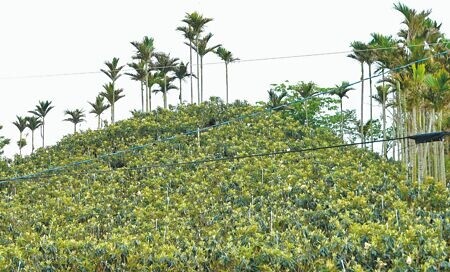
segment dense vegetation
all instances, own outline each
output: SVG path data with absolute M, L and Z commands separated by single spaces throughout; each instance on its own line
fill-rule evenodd
M 361 64 L 361 110 L 358 118 L 354 110 L 342 110 L 347 94 L 359 87 L 345 81 L 333 87 L 323 88 L 312 82 L 274 84 L 268 92 L 269 100 L 253 106 L 241 101 L 228 102 L 228 65 L 238 59 L 220 45 L 211 45 L 212 33 L 204 33 L 206 24 L 212 20 L 196 12 L 186 15 L 177 29 L 186 39 L 190 60 L 185 63 L 167 53 L 157 52 L 150 37 L 131 43 L 134 53 L 127 74 L 117 58 L 107 61 L 102 71 L 109 79 L 90 107 L 98 122 L 97 131 L 77 132 L 77 125 L 87 117 L 83 109 L 65 110 L 65 120 L 73 124 L 74 134 L 63 138 L 57 145 L 45 148 L 45 118 L 53 109 L 52 101 L 40 101 L 27 117 L 18 116 L 13 123 L 17 128 L 19 153 L 15 159 L 0 159 L 0 271 L 187 271 L 192 270 L 215 271 L 386 271 L 450 271 L 450 198 L 445 160 L 450 164 L 448 141 L 418 144 L 411 140 L 390 141 L 386 139 L 446 130 L 450 128 L 450 70 L 448 53 L 450 42 L 440 30 L 440 24 L 429 18 L 430 11 L 419 12 L 397 3 L 395 7 L 404 17 L 404 27 L 396 37 L 373 33 L 371 42 L 353 42 L 350 56 Z M 203 97 L 203 58 L 212 51 L 225 62 L 226 102 L 214 97 L 208 100 Z M 118 81 L 125 73 L 140 84 L 140 110 L 132 110 L 133 118 L 119 121 L 115 119 L 116 104 L 125 94 Z M 365 67 L 369 68 L 370 117 L 364 118 L 364 89 Z M 351 146 L 301 152 L 301 150 L 356 142 L 359 138 L 362 148 Z M 167 91 L 179 89 L 179 102 L 177 106 L 168 105 Z M 27 145 L 26 129 L 31 131 L 32 155 L 22 157 L 22 148 Z M 190 78 L 190 104 L 183 100 L 182 85 L 186 78 Z M 152 109 L 152 94 L 162 93 L 164 108 Z M 382 117 L 377 121 L 372 112 L 374 100 L 382 106 Z M 373 152 L 373 139 L 385 139 L 380 155 Z M 35 149 L 35 132 L 39 128 L 43 148 Z M 0 153 L 9 140 L 0 136 Z M 110 110 L 110 122 L 101 119 L 106 110 Z M 199 64 L 194 72 L 192 65 L 194 56 Z M 372 70 L 376 70 L 378 81 L 374 82 Z M 236 159 L 261 153 L 265 155 Z M 195 88 L 197 100 L 194 106 Z
M 270 111 L 240 102 L 227 106 L 219 100 L 214 99 L 199 107 L 194 105 L 182 106 L 173 111 L 159 110 L 117 123 L 105 129 L 66 137 L 55 147 L 37 150 L 31 157 L 16 161 L 0 175 L 24 174 L 89 158 L 96 158 L 89 163 L 79 164 L 35 179 L 2 184 L 0 192 L 0 268 L 11 271 L 165 271 L 206 270 L 266 271 L 294 270 L 301 271 L 330 270 L 363 271 L 377 269 L 444 271 L 450 268 L 448 252 L 450 237 L 449 205 L 450 195 L 443 183 L 430 178 L 421 184 L 408 180 L 401 164 L 387 161 L 375 154 L 353 147 L 235 160 L 186 164 L 173 164 L 198 160 L 226 158 L 250 154 L 325 146 L 342 142 L 330 130 L 315 126 L 306 126 L 295 110 L 283 111 Z M 188 135 L 184 132 L 217 124 L 227 120 L 236 120 L 228 124 Z M 136 144 L 145 146 L 111 156 L 99 156 L 104 153 L 127 149 Z M 178 134 L 169 141 L 163 139 Z

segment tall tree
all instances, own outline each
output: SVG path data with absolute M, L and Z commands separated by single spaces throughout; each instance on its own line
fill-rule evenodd
M 125 96 L 120 94 L 123 92 L 123 89 L 116 89 L 113 83 L 112 82 L 103 85 L 104 91 L 100 93 L 100 96 L 106 98 L 109 103 L 111 110 L 111 123 L 114 124 L 115 120 L 115 103 L 120 99 L 124 97 Z
M 156 89 L 152 92 L 157 93 L 162 93 L 163 97 L 163 101 L 164 109 L 167 109 L 167 92 L 173 89 L 179 89 L 174 85 L 172 83 L 175 78 L 176 77 L 171 77 L 162 75 L 161 74 L 156 83 L 159 87 L 159 89 Z
M 90 112 L 90 113 L 95 114 L 98 120 L 98 129 L 102 128 L 101 127 L 101 114 L 111 106 L 107 104 L 104 104 L 104 96 L 99 95 L 98 97 L 97 95 L 95 102 L 87 102 L 91 105 L 92 109 Z
M 198 100 L 198 104 L 200 104 L 202 100 L 201 93 L 200 85 L 200 81 L 201 77 L 199 69 L 201 65 L 201 63 L 199 67 L 200 60 L 200 56 L 199 52 L 195 48 L 199 43 L 200 38 L 206 24 L 212 21 L 214 19 L 205 17 L 196 11 L 191 13 L 186 13 L 185 17 L 182 21 L 187 24 L 187 26 L 191 29 L 194 38 L 192 42 L 186 44 L 196 51 L 197 63 L 196 62 L 197 70 L 197 86 Z
M 101 73 L 102 72 L 110 79 L 113 84 L 121 77 L 121 70 L 122 70 L 124 66 L 119 66 L 119 58 L 114 57 L 111 62 L 107 61 L 106 60 L 105 64 L 107 67 L 107 69 L 101 69 Z
M 154 51 L 154 39 L 147 36 L 145 36 L 141 42 L 136 42 L 138 41 L 131 42 L 135 49 L 136 50 L 133 59 L 137 59 L 141 61 L 144 65 L 143 69 L 145 80 L 144 78 L 144 83 L 146 95 L 146 110 L 147 112 L 151 111 L 151 92 L 148 85 L 148 80 L 150 69 L 151 63 L 151 59 L 153 55 Z
M 386 139 L 386 125 L 387 121 L 386 118 L 387 102 L 387 98 L 390 91 L 390 85 L 383 85 L 385 84 L 376 86 L 377 93 L 371 97 L 373 99 L 379 103 L 382 107 L 382 120 L 383 120 L 382 124 L 383 136 L 382 151 L 382 155 L 387 158 L 387 146 L 385 141 Z
M 290 88 L 302 98 L 306 117 L 305 120 L 305 125 L 308 126 L 308 100 L 312 98 L 317 92 L 316 85 L 314 82 L 310 82 L 304 83 L 306 82 L 300 82 L 300 83 L 296 85 L 290 86 Z
M 343 106 L 343 98 L 346 97 L 348 98 L 347 93 L 352 90 L 354 90 L 349 83 L 350 82 L 344 81 L 339 85 L 336 85 L 334 89 L 331 90 L 331 94 L 333 95 L 337 95 L 339 97 L 340 101 L 340 108 L 341 122 L 340 131 L 342 140 L 344 140 L 343 125 L 344 125 Z
M 191 26 L 181 26 L 176 28 L 176 30 L 182 32 L 184 36 L 188 41 L 189 42 L 188 46 L 189 48 L 189 70 L 190 86 L 191 94 L 190 92 L 191 98 L 191 104 L 195 103 L 194 102 L 193 83 L 193 77 L 195 76 L 193 73 L 192 65 L 193 53 L 192 45 L 195 39 L 195 34 Z M 181 89 L 180 87 L 180 91 L 181 93 Z
M 108 69 L 100 69 L 111 81 L 110 83 L 103 86 L 106 92 L 101 94 L 108 100 L 111 106 L 111 123 L 114 124 L 115 104 L 119 99 L 123 97 L 116 98 L 115 96 L 121 94 L 124 89 L 117 89 L 115 85 L 116 82 L 121 75 L 121 71 L 124 66 L 119 66 L 119 58 L 115 58 L 110 62 L 106 61 L 105 64 Z
M 217 48 L 216 53 L 224 62 L 225 63 L 226 83 L 226 101 L 227 105 L 229 102 L 229 98 L 228 79 L 228 64 L 236 61 L 240 59 L 239 58 L 235 58 L 230 51 L 229 51 L 223 47 L 222 48 L 221 46 Z
M 20 135 L 19 140 L 17 143 L 19 147 L 19 155 L 22 156 L 22 148 L 26 145 L 26 141 L 24 141 L 23 136 L 23 132 L 27 127 L 27 121 L 25 117 L 17 116 L 16 117 L 17 120 L 12 123 L 18 128 Z
M 201 38 L 202 39 L 197 39 L 194 45 L 193 44 L 193 49 L 196 51 L 199 56 L 200 60 L 200 73 L 199 75 L 201 88 L 200 86 L 200 104 L 203 100 L 204 89 L 203 86 L 203 60 L 206 55 L 211 52 L 214 52 L 215 49 L 221 46 L 220 44 L 209 47 L 208 48 L 208 44 L 213 35 L 212 33 L 208 33 L 208 34 Z
M 146 69 L 146 64 L 143 60 L 140 61 L 136 63 L 132 63 L 128 64 L 129 67 L 135 70 L 135 73 L 124 73 L 129 76 L 130 76 L 132 80 L 138 81 L 140 82 L 141 92 L 141 111 L 144 112 L 144 86 L 146 86 L 146 81 L 148 77 L 148 72 Z M 148 100 L 148 96 L 147 94 L 146 97 L 147 101 Z M 148 90 L 147 93 L 148 94 Z
M 27 127 L 31 130 L 32 142 L 32 153 L 33 153 L 35 148 L 34 141 L 34 134 L 35 130 L 39 128 L 42 124 L 41 120 L 38 117 L 34 116 L 28 116 L 30 117 L 26 117 L 27 125 Z
M 364 117 L 364 62 L 365 64 L 367 58 L 366 53 L 368 48 L 366 44 L 362 42 L 358 41 L 353 41 L 350 46 L 353 48 L 353 53 L 348 55 L 348 57 L 356 60 L 360 63 L 361 69 L 361 75 L 360 79 L 361 83 L 361 99 L 360 124 L 360 133 L 361 137 L 363 135 Z M 364 139 L 362 139 L 363 144 L 361 145 L 365 147 L 364 140 Z
M 425 100 L 430 103 L 432 111 L 429 115 L 430 122 L 428 131 L 443 131 L 443 111 L 446 107 L 449 108 L 450 102 L 450 74 L 446 70 L 442 69 L 435 73 L 427 75 L 425 82 L 429 89 L 424 94 Z M 444 142 L 435 143 L 434 156 L 434 176 L 438 178 L 441 182 L 446 182 L 445 159 Z
M 38 117 L 41 120 L 42 124 L 40 128 L 41 130 L 42 143 L 42 147 L 46 146 L 45 145 L 45 118 L 50 111 L 51 110 L 55 107 L 53 106 L 51 106 L 52 101 L 39 101 L 38 106 L 37 104 L 35 110 L 31 111 L 28 112 L 31 113 Z
M 77 109 L 73 110 L 67 110 L 64 112 L 64 114 L 70 116 L 62 121 L 67 121 L 73 123 L 74 127 L 74 133 L 76 133 L 76 129 L 77 125 L 78 124 L 85 121 L 85 115 L 83 110 L 81 109 Z
M 182 102 L 182 81 L 187 77 L 192 77 L 192 74 L 188 73 L 187 68 L 187 64 L 186 66 L 183 62 L 179 62 L 181 63 L 177 66 L 175 68 L 174 72 L 175 76 L 179 81 L 179 99 L 180 105 Z
M 269 99 L 268 106 L 271 108 L 276 108 L 282 105 L 284 100 L 288 95 L 286 90 L 284 90 L 280 93 L 273 89 L 272 89 L 268 91 Z
M 164 104 L 164 108 L 167 108 L 167 92 L 171 89 L 175 89 L 173 88 L 168 89 L 172 80 L 175 79 L 171 75 L 174 71 L 178 65 L 179 58 L 171 58 L 170 55 L 162 52 L 154 54 L 156 61 L 154 69 L 158 71 L 159 76 L 163 82 L 158 82 L 158 85 L 162 88 L 154 93 L 163 92 Z

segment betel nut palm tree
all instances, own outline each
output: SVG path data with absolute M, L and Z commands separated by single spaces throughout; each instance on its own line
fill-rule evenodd
M 100 93 L 100 96 L 104 97 L 109 103 L 111 110 L 111 124 L 114 124 L 115 120 L 115 105 L 118 100 L 124 97 L 125 96 L 120 94 L 123 92 L 123 89 L 116 89 L 113 83 L 111 81 L 110 83 L 104 84 L 103 87 L 104 91 Z
M 192 44 L 195 38 L 195 34 L 191 26 L 187 25 L 188 26 L 183 26 L 177 27 L 177 29 L 175 30 L 182 32 L 185 38 L 188 40 L 189 44 L 188 43 L 189 51 L 189 68 L 190 88 L 191 93 L 190 91 L 191 104 L 195 103 L 194 102 L 193 81 L 193 77 L 196 77 L 193 73 L 192 65 L 193 53 Z
M 193 48 L 197 53 L 199 55 L 200 61 L 200 72 L 199 76 L 200 80 L 200 104 L 203 100 L 204 92 L 204 87 L 203 82 L 204 84 L 203 71 L 203 60 L 205 56 L 209 53 L 214 52 L 217 48 L 221 46 L 220 44 L 209 47 L 209 42 L 213 35 L 212 33 L 208 33 L 208 34 L 201 38 L 196 40 L 193 46 Z
M 366 62 L 367 56 L 366 54 L 368 47 L 365 43 L 359 41 L 355 41 L 350 44 L 353 50 L 353 53 L 349 54 L 348 57 L 356 60 L 360 63 L 361 69 L 361 75 L 360 79 L 361 83 L 361 101 L 360 108 L 361 106 L 360 117 L 360 132 L 361 138 L 363 134 L 364 118 L 364 63 Z M 364 139 L 362 139 L 362 146 L 364 146 Z
M 148 75 L 147 76 L 148 71 L 146 69 L 146 65 L 144 61 L 140 60 L 139 62 L 135 62 L 128 64 L 129 67 L 135 70 L 135 73 L 124 73 L 129 76 L 130 76 L 131 79 L 135 81 L 139 81 L 140 82 L 141 92 L 141 110 L 143 113 L 145 109 L 144 105 L 144 88 Z M 148 94 L 145 95 L 145 96 L 148 101 Z
M 193 75 L 187 71 L 187 65 L 182 62 L 181 62 L 175 67 L 174 72 L 175 77 L 179 80 L 179 99 L 180 105 L 182 102 L 182 83 L 186 77 L 190 77 L 190 79 Z M 192 97 L 191 98 L 192 100 Z
M 40 127 L 41 131 L 42 143 L 42 147 L 46 146 L 45 145 L 45 126 L 46 124 L 45 119 L 49 112 L 55 107 L 50 104 L 53 102 L 49 101 L 39 101 L 38 106 L 37 104 L 35 110 L 31 111 L 28 112 L 31 113 L 38 117 L 41 121 L 41 123 L 42 123 Z
M 85 121 L 85 115 L 83 110 L 81 109 L 77 109 L 73 110 L 66 110 L 64 113 L 64 114 L 70 116 L 62 121 L 67 121 L 73 123 L 74 127 L 74 133 L 76 133 L 76 129 L 77 125 L 78 124 L 84 121 Z
M 223 60 L 225 64 L 226 86 L 226 104 L 230 103 L 229 102 L 229 95 L 228 70 L 228 64 L 239 60 L 239 58 L 235 58 L 230 51 L 221 46 L 219 47 L 218 47 L 216 51 L 215 51 L 218 56 Z
M 97 128 L 100 129 L 101 127 L 101 114 L 111 106 L 109 105 L 104 103 L 104 96 L 99 95 L 98 97 L 97 95 L 95 102 L 87 102 L 91 105 L 92 109 L 90 112 L 91 113 L 96 115 L 98 124 Z
M 132 58 L 140 61 L 141 65 L 143 66 L 141 71 L 143 74 L 143 82 L 145 89 L 145 108 L 147 112 L 151 111 L 151 92 L 148 84 L 151 65 L 151 60 L 153 56 L 154 52 L 154 39 L 150 37 L 146 36 L 139 42 L 135 41 L 131 42 L 131 43 L 135 49 L 135 54 Z
M 26 116 L 27 126 L 31 131 L 32 141 L 32 153 L 33 153 L 35 148 L 34 141 L 34 134 L 35 130 L 39 128 L 42 124 L 41 120 L 38 117 L 34 116 L 28 116 L 27 118 Z
M 124 66 L 119 66 L 119 58 L 115 58 L 110 62 L 106 61 L 105 64 L 108 69 L 100 69 L 111 81 L 110 83 L 104 85 L 105 92 L 100 93 L 107 99 L 110 104 L 111 108 L 111 123 L 114 124 L 115 120 L 115 104 L 119 99 L 123 97 L 123 96 L 116 98 L 115 95 L 119 96 L 123 89 L 117 89 L 115 86 L 116 81 L 121 77 L 121 71 Z
M 350 82 L 344 81 L 339 85 L 337 85 L 331 90 L 330 94 L 338 96 L 340 100 L 340 109 L 341 121 L 340 132 L 342 140 L 344 140 L 343 125 L 344 125 L 343 106 L 343 98 L 346 97 L 348 98 L 347 93 L 352 90 L 354 90 L 349 83 Z
M 200 104 L 202 99 L 201 96 L 200 81 L 201 77 L 200 72 L 200 54 L 196 48 L 206 24 L 212 21 L 214 19 L 205 17 L 196 11 L 191 13 L 186 13 L 185 17 L 182 22 L 186 23 L 190 31 L 192 31 L 188 37 L 190 43 L 185 43 L 196 51 L 197 63 L 196 62 L 197 78 L 197 86 L 198 104 Z
M 25 117 L 17 116 L 16 117 L 16 121 L 13 122 L 13 123 L 17 128 L 19 131 L 20 137 L 19 135 L 19 140 L 17 143 L 19 147 L 19 155 L 22 156 L 22 149 L 26 144 L 25 138 L 24 140 L 23 137 L 23 132 L 27 127 L 27 121 Z
M 170 75 L 173 73 L 178 65 L 179 58 L 171 58 L 170 54 L 162 53 L 164 52 L 160 52 L 154 54 L 156 61 L 154 69 L 158 71 L 158 75 L 162 80 L 164 82 L 158 82 L 158 85 L 162 88 L 155 92 L 155 93 L 159 92 L 163 92 L 164 108 L 167 108 L 167 92 L 171 89 L 175 88 L 167 88 L 172 85 L 170 83 L 175 78 Z

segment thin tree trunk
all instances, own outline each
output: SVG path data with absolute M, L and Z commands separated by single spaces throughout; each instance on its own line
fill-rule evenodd
M 386 133 L 386 101 L 387 97 L 386 96 L 385 84 L 384 67 L 382 70 L 382 84 L 383 90 L 382 105 L 383 125 L 383 136 L 382 149 L 382 153 L 385 158 L 387 158 L 387 152 Z M 372 102 L 372 97 L 371 100 Z M 394 144 L 395 146 L 395 141 Z
M 370 120 L 373 120 L 373 107 L 372 90 L 372 77 L 371 64 L 368 64 L 369 80 L 369 85 L 370 109 Z M 372 125 L 369 129 L 370 133 L 371 146 L 371 150 L 373 153 L 373 144 L 374 146 L 373 140 L 373 136 Z
M 22 156 L 22 132 L 20 132 L 19 143 L 19 155 Z
M 446 176 L 445 153 L 445 148 L 444 141 L 439 142 L 440 156 L 439 154 L 440 160 L 439 159 L 440 165 L 440 175 L 439 175 L 444 185 L 446 185 Z M 439 131 L 442 131 L 442 123 L 443 113 L 441 109 L 439 112 L 439 128 L 438 126 Z
M 76 132 L 76 123 L 74 123 L 74 135 Z
M 307 104 L 308 106 L 307 101 L 305 98 L 304 102 L 305 112 L 305 126 L 308 127 L 308 111 Z
M 383 93 L 383 101 L 382 106 L 383 124 L 383 135 L 382 152 L 384 157 L 387 158 L 387 153 L 386 138 L 386 96 L 384 92 Z
M 98 118 L 98 129 L 102 128 L 101 127 L 101 116 L 99 113 Z
M 342 97 L 340 100 L 340 105 L 341 121 L 341 125 L 340 127 L 341 137 L 344 142 L 343 127 L 344 120 L 343 115 L 343 108 Z
M 150 113 L 152 110 L 152 91 L 151 89 L 153 85 L 152 86 L 148 86 L 148 101 L 149 107 L 148 105 L 149 111 Z
M 46 146 L 45 145 L 45 119 L 46 118 L 42 117 L 41 135 L 42 139 L 42 147 Z
M 179 91 L 180 89 L 179 98 L 180 104 L 182 104 L 182 81 L 183 80 L 179 79 Z
M 201 102 L 203 102 L 203 93 L 204 95 L 203 91 L 204 93 L 203 86 L 203 56 L 200 56 L 200 69 L 201 73 L 200 71 L 201 77 Z
M 143 113 L 144 111 L 144 84 L 141 80 L 141 107 Z
M 165 74 L 164 77 L 164 90 L 163 95 L 164 109 L 167 109 L 167 80 Z
M 228 82 L 228 64 L 229 63 L 225 62 L 226 74 L 226 104 L 230 103 L 229 102 L 229 97 Z
M 151 106 L 150 97 L 149 91 L 148 80 L 148 68 L 146 63 L 144 70 L 145 69 L 146 69 L 145 80 L 145 86 L 146 102 L 146 112 L 147 112 L 151 111 L 150 104 Z
M 190 53 L 190 79 L 191 95 L 191 103 L 192 105 L 194 100 L 193 87 L 193 81 L 192 64 L 192 43 L 193 42 L 189 41 Z
M 32 130 L 32 136 L 31 134 L 32 138 L 32 153 L 34 153 L 35 146 L 34 145 L 34 130 Z
M 363 110 L 364 110 L 364 72 L 364 62 L 361 62 L 361 110 L 360 131 L 362 146 L 360 147 L 365 147 L 365 137 L 363 137 L 363 132 L 364 120 L 363 116 L 364 116 Z
M 113 101 L 111 104 L 111 124 L 114 124 L 114 114 L 115 110 L 114 109 L 115 104 Z M 113 100 L 114 102 L 114 99 Z
M 199 106 L 201 102 L 200 87 L 200 81 L 201 75 L 200 75 L 199 56 L 198 52 L 196 50 L 197 56 L 197 65 L 196 63 L 197 69 L 197 86 L 198 104 Z M 198 45 L 198 42 L 197 43 Z

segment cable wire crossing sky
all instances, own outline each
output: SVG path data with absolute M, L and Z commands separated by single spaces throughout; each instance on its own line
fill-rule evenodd
M 242 61 L 230 64 L 229 70 L 230 100 L 240 99 L 254 102 L 267 99 L 267 91 L 272 83 L 307 81 L 313 81 L 322 87 L 331 87 L 344 80 L 352 82 L 357 81 L 360 75 L 358 62 L 346 57 L 352 40 L 369 41 L 371 33 L 376 32 L 396 36 L 401 26 L 402 16 L 394 10 L 392 1 L 263 1 L 209 1 L 191 0 L 158 2 L 138 0 L 124 1 L 88 0 L 68 1 L 44 0 L 40 1 L 23 0 L 4 2 L 0 11 L 1 32 L 3 43 L 0 52 L 0 88 L 2 92 L 0 122 L 3 127 L 0 133 L 13 141 L 5 149 L 5 155 L 10 157 L 18 152 L 17 142 L 19 133 L 12 124 L 17 115 L 26 116 L 40 100 L 50 100 L 55 107 L 46 118 L 46 144 L 55 144 L 62 136 L 72 132 L 72 125 L 64 121 L 64 110 L 79 108 L 89 111 L 88 101 L 93 101 L 108 79 L 100 70 L 106 62 L 117 56 L 122 66 L 132 61 L 133 48 L 130 42 L 140 40 L 145 36 L 154 37 L 156 51 L 166 52 L 186 63 L 189 59 L 189 50 L 181 33 L 175 30 L 187 12 L 197 11 L 214 20 L 207 25 L 206 32 L 213 32 L 212 44 L 221 44 Z M 205 97 L 214 96 L 225 97 L 225 67 L 217 57 L 212 54 L 205 57 L 204 78 Z M 140 84 L 123 75 L 116 84 L 124 90 L 125 97 L 116 104 L 117 120 L 129 118 L 131 110 L 140 108 Z M 449 33 L 450 23 L 447 14 L 449 4 L 445 1 L 426 1 L 410 0 L 401 2 L 417 10 L 432 9 L 431 17 L 442 24 L 442 33 Z M 357 87 L 344 102 L 344 108 L 351 108 L 360 98 Z M 96 118 L 92 115 L 87 115 L 87 122 L 81 124 L 81 130 L 96 128 Z M 168 103 L 175 105 L 178 100 L 178 92 L 169 92 Z M 156 95 L 153 107 L 162 105 L 162 97 Z M 189 83 L 185 82 L 184 100 L 189 98 L 187 92 Z M 27 144 L 24 154 L 30 153 L 31 146 Z

